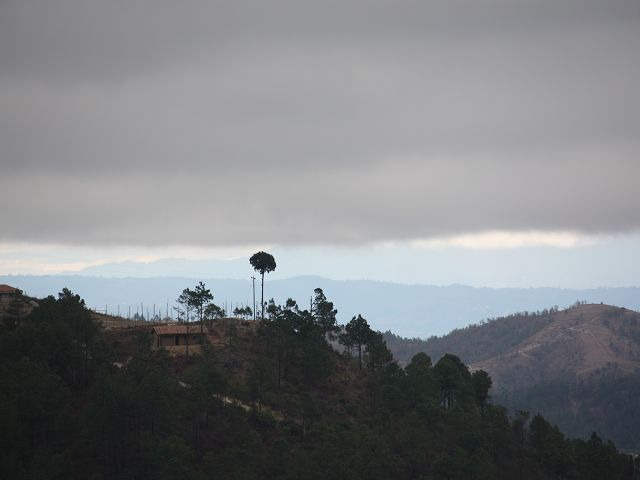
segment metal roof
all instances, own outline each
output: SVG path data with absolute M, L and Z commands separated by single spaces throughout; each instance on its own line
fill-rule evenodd
M 5 284 L 0 284 L 0 293 L 8 294 L 17 293 L 18 289 Z

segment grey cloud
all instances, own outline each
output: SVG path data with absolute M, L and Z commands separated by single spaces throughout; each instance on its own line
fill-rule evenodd
M 255 243 L 255 239 L 277 243 L 346 242 L 415 238 L 491 229 L 569 229 L 589 232 L 628 231 L 640 228 L 636 180 L 640 172 L 640 57 L 640 4 L 636 1 L 576 1 L 308 2 L 183 2 L 33 2 L 28 0 L 0 3 L 0 201 L 15 208 L 0 211 L 0 240 L 106 244 Z
M 283 178 L 281 173 L 247 172 L 240 178 L 233 174 L 198 178 L 194 176 L 118 175 L 69 179 L 66 175 L 49 174 L 29 178 L 29 194 L 25 195 L 24 182 L 10 182 L 3 191 L 8 198 L 21 198 L 17 209 L 23 217 L 18 222 L 12 214 L 2 217 L 3 224 L 11 224 L 11 229 L 3 230 L 4 240 L 39 239 L 62 243 L 177 244 L 224 245 L 261 241 L 285 244 L 336 242 L 362 242 L 392 238 L 403 239 L 482 230 L 487 228 L 520 229 L 536 228 L 553 230 L 571 228 L 589 232 L 628 230 L 638 219 L 636 176 L 631 175 L 624 162 L 613 162 L 607 166 L 596 160 L 586 160 L 583 152 L 550 168 L 540 168 L 533 157 L 531 163 L 514 164 L 507 161 L 463 162 L 447 161 L 413 165 L 409 172 L 401 172 L 390 162 L 366 168 L 343 168 L 330 172 L 309 172 Z M 572 176 L 578 180 L 572 184 L 566 184 Z M 601 190 L 607 185 L 606 196 Z
M 94 76 L 101 80 L 126 77 L 136 71 L 147 72 L 151 65 L 160 69 L 170 66 L 180 58 L 202 55 L 211 56 L 236 44 L 257 42 L 267 48 L 270 43 L 301 44 L 317 41 L 323 44 L 335 37 L 342 43 L 362 44 L 366 47 L 395 40 L 416 42 L 455 39 L 474 39 L 489 35 L 538 34 L 560 29 L 598 28 L 605 24 L 617 26 L 623 23 L 633 26 L 640 13 L 640 7 L 636 0 L 616 0 L 605 2 L 598 0 L 482 0 L 398 1 L 364 0 L 318 1 L 290 0 L 251 2 L 199 0 L 176 3 L 170 0 L 89 1 L 83 0 L 36 1 L 32 0 L 6 0 L 0 7 L 0 54 L 6 67 L 2 75 L 27 74 L 73 80 Z

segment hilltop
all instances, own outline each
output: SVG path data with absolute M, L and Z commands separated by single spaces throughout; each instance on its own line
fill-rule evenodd
M 604 305 L 583 305 L 553 313 L 536 322 L 534 318 L 530 323 L 538 323 L 538 329 L 516 345 L 488 358 L 471 359 L 471 369 L 483 369 L 491 373 L 497 390 L 506 391 L 545 381 L 573 376 L 579 379 L 584 379 L 603 370 L 614 370 L 621 374 L 633 373 L 640 368 L 640 314 L 631 310 Z
M 494 388 L 492 394 L 495 400 L 513 409 L 526 409 L 542 413 L 572 435 L 584 436 L 595 430 L 604 433 L 629 450 L 640 450 L 640 421 L 635 400 L 640 394 L 640 313 L 604 304 L 580 304 L 568 309 L 516 314 L 455 330 L 448 335 L 423 341 L 418 339 L 402 339 L 389 333 L 386 337 L 391 350 L 405 361 L 416 350 L 424 350 L 436 360 L 446 352 L 455 352 L 473 370 L 485 370 L 492 376 Z

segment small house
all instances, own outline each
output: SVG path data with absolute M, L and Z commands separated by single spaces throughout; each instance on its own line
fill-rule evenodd
M 201 334 L 200 325 L 175 324 L 169 325 L 161 325 L 153 327 L 152 333 L 153 337 L 152 348 L 157 349 L 164 348 L 174 354 L 181 354 L 186 353 L 188 344 L 189 349 L 189 353 L 199 353 L 202 347 L 203 339 Z M 204 326 L 202 331 L 206 336 L 208 332 Z
M 20 295 L 22 292 L 18 289 L 5 284 L 0 284 L 0 302 L 9 302 Z

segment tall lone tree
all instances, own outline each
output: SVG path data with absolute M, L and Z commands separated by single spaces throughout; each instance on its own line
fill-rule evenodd
M 274 258 L 271 254 L 261 251 L 259 251 L 252 256 L 249 261 L 255 271 L 259 272 L 261 275 L 261 318 L 264 319 L 264 274 L 274 271 L 276 268 L 276 263 Z

